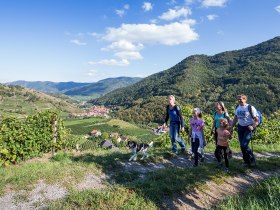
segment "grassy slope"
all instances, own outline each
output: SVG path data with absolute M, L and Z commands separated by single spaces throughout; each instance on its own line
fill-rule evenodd
M 17 86 L 10 86 L 0 85 L 0 90 L 1 94 L 0 101 L 0 114 L 5 115 L 33 114 L 39 111 L 49 109 L 56 109 L 62 112 L 66 112 L 68 113 L 80 111 L 75 104 L 70 103 L 65 99 L 55 97 L 29 89 L 24 88 Z

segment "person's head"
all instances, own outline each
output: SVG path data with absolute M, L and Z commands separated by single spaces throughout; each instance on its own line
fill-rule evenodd
M 224 103 L 221 101 L 219 101 L 215 103 L 215 107 L 217 111 L 221 110 L 225 112 L 227 112 L 227 108 L 226 110 Z
M 219 124 L 221 128 L 228 129 L 229 127 L 228 120 L 225 118 L 220 118 L 219 120 Z
M 247 96 L 243 94 L 239 95 L 238 94 L 237 98 L 239 105 L 243 106 L 246 105 L 247 100 Z
M 173 95 L 169 95 L 168 98 L 168 104 L 172 106 L 175 105 L 175 96 Z
M 200 109 L 198 108 L 194 108 L 192 112 L 192 115 L 197 118 L 202 118 L 202 114 Z

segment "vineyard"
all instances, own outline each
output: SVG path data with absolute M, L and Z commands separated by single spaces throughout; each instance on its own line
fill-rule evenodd
M 23 119 L 12 117 L 5 118 L 1 121 L 0 126 L 0 165 L 6 165 L 35 157 L 48 152 L 60 150 L 66 145 L 66 141 L 68 138 L 69 131 L 65 128 L 62 121 L 59 117 L 58 113 L 50 111 L 46 111 L 44 112 L 40 112 L 36 114 Z

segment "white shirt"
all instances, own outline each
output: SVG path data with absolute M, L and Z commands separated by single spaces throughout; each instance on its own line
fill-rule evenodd
M 251 109 L 253 117 L 252 119 L 252 117 L 250 113 L 248 108 L 249 104 L 247 104 L 244 106 L 239 105 L 235 111 L 235 115 L 237 115 L 238 123 L 239 125 L 244 126 L 248 126 L 254 124 L 254 118 L 258 116 L 257 113 L 257 111 L 255 107 L 251 105 Z

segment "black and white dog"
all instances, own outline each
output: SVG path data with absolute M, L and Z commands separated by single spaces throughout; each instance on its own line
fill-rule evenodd
M 138 143 L 134 141 L 128 141 L 127 145 L 129 149 L 133 152 L 133 154 L 129 160 L 130 161 L 136 161 L 138 153 L 142 151 L 143 156 L 142 156 L 141 160 L 143 160 L 146 156 L 147 158 L 147 152 L 148 148 L 153 146 L 153 142 L 149 143 L 150 144 L 144 143 Z

